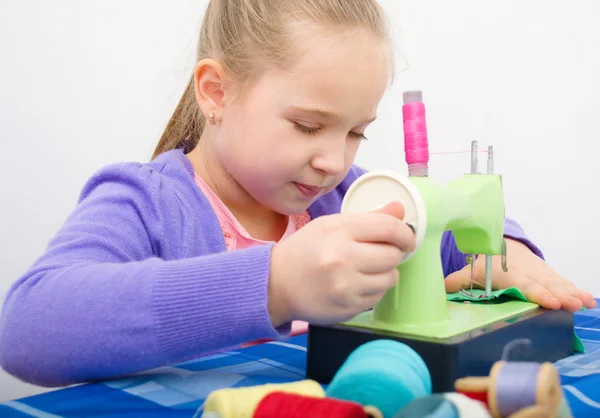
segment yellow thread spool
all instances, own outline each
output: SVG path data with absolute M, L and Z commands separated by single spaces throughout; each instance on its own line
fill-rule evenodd
M 282 384 L 269 384 L 257 386 L 234 388 L 227 388 L 218 390 L 211 393 L 207 398 L 204 405 L 204 413 L 208 416 L 217 416 L 220 418 L 252 418 L 257 407 L 261 400 L 268 394 L 276 391 L 290 393 L 318 398 L 325 398 L 325 392 L 318 382 L 311 380 L 300 381 Z

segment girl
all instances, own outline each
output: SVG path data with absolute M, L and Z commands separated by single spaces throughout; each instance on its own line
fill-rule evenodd
M 374 214 L 339 215 L 341 201 L 350 184 L 363 172 L 352 164 L 367 127 L 373 120 L 392 71 L 392 54 L 385 21 L 376 0 L 211 0 L 204 18 L 193 77 L 162 137 L 151 162 L 118 164 L 101 169 L 84 187 L 79 204 L 33 266 L 13 285 L 6 299 L 0 324 L 0 365 L 18 378 L 38 385 L 55 386 L 109 378 L 178 362 L 261 338 L 278 338 L 289 334 L 292 320 L 328 323 L 345 320 L 373 306 L 398 279 L 396 266 L 403 252 L 411 251 L 415 244 L 412 232 L 402 221 L 403 207 L 395 203 Z M 594 299 L 561 277 L 543 262 L 541 254 L 514 222 L 507 221 L 509 272 L 494 271 L 498 287 L 517 286 L 532 300 L 550 308 L 577 309 L 594 306 Z M 470 276 L 450 234 L 446 234 L 441 250 L 450 293 L 468 285 Z M 478 279 L 483 279 L 483 269 L 477 263 Z

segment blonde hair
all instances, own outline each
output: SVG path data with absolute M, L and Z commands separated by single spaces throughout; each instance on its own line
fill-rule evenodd
M 228 78 L 242 85 L 255 77 L 268 66 L 285 67 L 298 44 L 298 39 L 292 39 L 290 27 L 295 23 L 305 23 L 352 29 L 364 29 L 369 31 L 377 38 L 387 43 L 389 39 L 387 22 L 377 0 L 210 0 L 202 24 L 196 55 L 197 62 L 208 57 L 218 60 L 223 66 Z M 153 158 L 164 152 L 182 147 L 186 153 L 195 148 L 202 134 L 206 121 L 196 101 L 193 75 L 187 87 L 163 133 L 154 152 Z

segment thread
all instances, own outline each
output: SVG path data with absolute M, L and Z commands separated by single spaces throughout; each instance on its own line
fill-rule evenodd
M 540 365 L 536 363 L 528 363 L 520 362 L 510 363 L 506 362 L 500 371 L 495 382 L 497 389 L 497 404 L 499 413 L 504 417 L 525 408 L 536 404 L 536 399 L 537 379 L 539 372 Z
M 520 346 L 531 347 L 532 343 L 531 339 L 523 338 L 519 339 L 516 339 L 506 344 L 503 350 L 501 359 L 505 361 L 510 361 L 509 357 L 514 350 L 518 347 Z
M 470 150 L 466 151 L 451 151 L 429 152 L 429 155 L 433 155 L 460 154 L 472 154 L 472 151 Z M 489 153 L 489 151 L 478 150 L 477 153 Z
M 363 406 L 357 403 L 330 398 L 318 398 L 290 393 L 274 392 L 269 394 L 259 403 L 252 418 L 304 418 L 308 417 L 315 418 L 376 418 L 378 415 L 369 415 Z
M 490 373 L 491 382 L 488 394 L 489 407 L 494 417 L 499 418 L 505 418 L 528 407 L 537 405 L 546 408 L 554 417 L 558 412 L 562 393 L 558 374 L 552 363 L 514 362 L 499 361 L 494 364 Z
M 381 339 L 369 342 L 360 346 L 351 353 L 333 378 L 326 391 L 326 396 L 334 398 L 356 402 L 364 406 L 372 405 L 382 413 L 384 418 L 391 418 L 402 408 L 414 399 L 430 395 L 432 391 L 431 376 L 422 358 L 410 347 L 397 341 Z
M 311 380 L 304 380 L 295 382 L 279 384 L 269 384 L 257 386 L 234 388 L 226 388 L 214 391 L 208 396 L 204 404 L 204 413 L 201 417 L 236 418 L 252 418 L 257 405 L 270 393 L 275 392 L 293 393 L 306 396 L 311 396 L 315 398 L 325 398 L 325 392 L 321 385 L 315 381 Z
M 428 168 L 429 156 L 425 106 L 422 100 L 422 93 L 419 91 L 408 91 L 403 94 L 404 103 L 402 108 L 403 116 L 405 159 L 409 167 L 409 175 L 415 175 L 428 176 Z
M 487 391 L 479 392 L 461 391 L 456 392 L 459 393 L 471 399 L 478 401 L 487 406 L 489 405 L 488 399 L 488 395 Z

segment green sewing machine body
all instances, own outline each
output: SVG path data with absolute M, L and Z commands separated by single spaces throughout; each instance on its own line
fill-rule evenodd
M 538 308 L 536 304 L 519 300 L 468 302 L 447 300 L 440 251 L 442 234 L 449 229 L 454 235 L 458 249 L 466 254 L 502 255 L 505 213 L 501 176 L 491 174 L 466 174 L 444 187 L 439 185 L 429 177 L 409 177 L 410 181 L 416 186 L 425 203 L 427 220 L 425 236 L 419 247 L 409 260 L 398 266 L 400 279 L 395 287 L 389 290 L 373 310 L 359 315 L 341 325 L 385 330 L 431 338 L 448 338 L 492 324 Z

